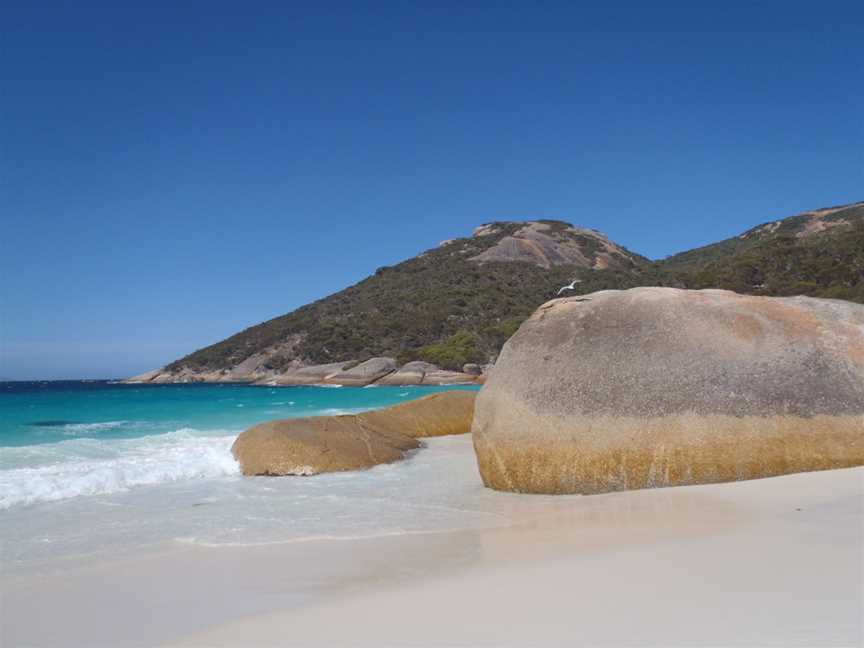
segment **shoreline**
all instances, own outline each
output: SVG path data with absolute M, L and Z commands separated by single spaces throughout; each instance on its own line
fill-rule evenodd
M 380 578 L 315 602 L 226 623 L 164 644 L 173 648 L 249 645 L 332 646 L 570 646 L 583 643 L 594 645 L 809 646 L 859 645 L 864 637 L 860 612 L 864 607 L 862 524 L 864 517 L 864 468 L 854 468 L 732 483 L 616 493 L 588 498 L 571 497 L 577 510 L 548 510 L 522 518 L 510 526 L 425 539 L 428 547 L 449 544 L 455 555 L 471 555 L 463 564 L 448 562 L 446 568 L 425 554 L 419 572 L 408 578 Z
M 328 646 L 426 646 L 625 645 L 852 645 L 863 640 L 859 612 L 864 609 L 862 535 L 864 516 L 864 467 L 730 483 L 622 492 L 591 496 L 529 496 L 486 492 L 476 475 L 464 470 L 465 492 L 494 504 L 495 523 L 469 529 L 440 529 L 362 538 L 304 539 L 258 546 L 185 547 L 176 542 L 128 557 L 87 559 L 77 565 L 1 574 L 4 604 L 3 645 Z M 468 498 L 465 508 L 481 515 L 476 502 Z

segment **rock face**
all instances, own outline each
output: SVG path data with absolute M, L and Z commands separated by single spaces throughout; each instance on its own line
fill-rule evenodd
M 389 463 L 403 458 L 407 451 L 420 447 L 420 443 L 414 438 L 466 433 L 470 431 L 476 393 L 464 391 L 452 391 L 438 393 L 413 401 L 388 408 L 356 415 L 328 416 L 278 420 L 259 424 L 240 434 L 231 449 L 245 475 L 310 475 L 325 472 L 364 469 L 382 463 Z
M 484 484 L 500 490 L 540 493 L 595 493 L 618 490 L 739 480 L 864 464 L 864 306 L 836 300 L 744 296 L 721 290 L 690 291 L 666 288 L 638 288 L 625 291 L 603 291 L 580 297 L 552 300 L 536 311 L 506 344 L 477 402 L 472 435 Z

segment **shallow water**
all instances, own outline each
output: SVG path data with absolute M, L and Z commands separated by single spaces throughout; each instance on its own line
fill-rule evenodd
M 482 514 L 457 510 L 448 505 L 448 471 L 465 469 L 464 463 L 473 461 L 473 453 L 465 453 L 465 440 L 433 440 L 434 452 L 418 451 L 407 461 L 366 471 L 283 479 L 242 477 L 229 449 L 239 432 L 257 422 L 277 418 L 363 411 L 402 402 L 448 388 L 432 387 L 329 388 L 309 387 L 270 388 L 234 385 L 132 386 L 99 383 L 16 384 L 0 396 L 0 538 L 6 569 L 51 559 L 128 551 L 165 542 L 211 545 L 255 544 L 304 540 L 322 537 L 349 538 L 484 525 L 495 522 Z

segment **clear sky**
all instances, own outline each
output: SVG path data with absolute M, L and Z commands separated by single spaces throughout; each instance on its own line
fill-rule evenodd
M 2 300 L 0 378 L 118 377 L 149 369 L 353 283 L 383 265 L 392 264 L 493 219 L 556 218 L 599 229 L 633 250 L 655 258 L 731 236 L 754 225 L 803 210 L 864 199 L 864 2 L 614 2 L 434 3 L 208 2 L 11 2 L 0 8 L 2 90 L 0 132 Z

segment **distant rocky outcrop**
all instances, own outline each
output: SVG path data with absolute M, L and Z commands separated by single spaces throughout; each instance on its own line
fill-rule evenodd
M 438 367 L 430 363 L 422 361 L 413 361 L 407 363 L 396 371 L 380 379 L 377 384 L 382 385 L 422 385 L 427 374 L 432 375 L 441 370 Z
M 597 493 L 616 490 L 740 480 L 864 464 L 864 306 L 836 300 L 758 297 L 717 290 L 692 291 L 667 288 L 638 288 L 625 291 L 604 291 L 578 297 L 553 300 L 536 311 L 506 344 L 477 402 L 472 435 L 484 484 L 500 490 L 537 493 Z
M 244 475 L 311 475 L 326 472 L 363 469 L 382 463 L 389 463 L 403 458 L 407 451 L 421 447 L 415 438 L 467 433 L 471 427 L 475 394 L 467 391 L 449 391 L 436 394 L 385 409 L 353 415 L 312 417 L 272 421 L 257 425 L 239 435 L 231 449 Z
M 478 263 L 497 262 L 525 262 L 545 268 L 561 265 L 568 265 L 580 268 L 603 269 L 612 268 L 627 269 L 636 265 L 636 259 L 628 250 L 614 243 L 603 234 L 595 230 L 575 227 L 565 223 L 549 221 L 526 222 L 500 239 L 491 247 L 469 259 Z M 476 229 L 475 236 L 491 236 L 502 232 L 507 224 L 492 223 Z
M 351 363 L 341 362 L 291 368 L 281 373 L 264 376 L 258 380 L 271 384 L 286 385 L 299 385 L 324 384 L 328 377 L 337 375 L 343 372 Z
M 265 376 L 242 373 L 231 370 L 197 371 L 185 367 L 176 372 L 157 369 L 124 379 L 122 382 L 126 384 L 180 384 L 201 382 L 210 383 L 221 383 L 252 382 Z
M 482 384 L 485 378 L 482 368 L 478 367 L 479 373 L 470 373 L 444 370 L 430 363 L 419 361 L 410 362 L 400 367 L 393 358 L 373 358 L 363 362 L 344 362 L 292 367 L 284 371 L 260 370 L 244 373 L 232 370 L 225 370 L 209 372 L 196 372 L 186 369 L 176 372 L 165 370 L 156 370 L 126 379 L 126 384 L 139 384 L 192 383 L 196 382 L 225 383 L 229 382 L 250 383 L 271 386 L 328 385 L 362 387 L 371 385 L 392 386 L 474 384 Z
M 395 359 L 386 357 L 373 358 L 342 370 L 325 378 L 325 383 L 346 386 L 365 386 L 373 383 L 383 377 L 396 371 L 399 366 Z
M 443 370 L 435 365 L 424 361 L 414 361 L 405 364 L 396 371 L 381 378 L 375 384 L 382 385 L 439 385 L 476 383 L 480 374 Z

